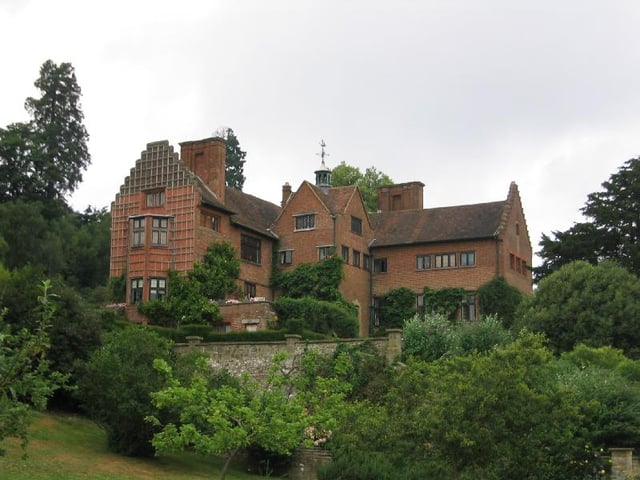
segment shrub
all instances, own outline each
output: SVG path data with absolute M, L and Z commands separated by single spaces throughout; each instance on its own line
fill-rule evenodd
M 346 309 L 335 303 L 317 300 L 309 297 L 297 299 L 285 297 L 281 297 L 274 302 L 274 307 L 278 315 L 280 327 L 285 330 L 290 331 L 289 321 L 295 319 L 294 328 L 299 330 L 299 320 L 303 319 L 305 328 L 319 333 L 336 335 L 343 338 L 356 337 L 358 332 L 357 318 Z
M 504 277 L 498 277 L 480 287 L 477 291 L 481 313 L 487 315 L 494 314 L 498 316 L 506 327 L 510 327 L 514 322 L 516 311 L 523 298 L 523 294 L 515 287 L 508 284 Z
M 424 319 L 416 315 L 412 318 L 406 321 L 403 328 L 403 356 L 406 358 L 413 357 L 427 361 L 432 361 L 442 357 L 453 350 L 454 340 L 453 329 L 453 325 L 444 314 L 440 314 L 435 313 L 425 315 Z
M 381 317 L 381 326 L 384 328 L 401 328 L 404 321 L 413 317 L 416 313 L 416 294 L 411 290 L 405 287 L 401 287 L 389 291 L 382 295 L 380 311 Z

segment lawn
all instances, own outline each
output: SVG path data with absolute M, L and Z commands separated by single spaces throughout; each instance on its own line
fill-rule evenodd
M 161 457 L 153 459 L 139 459 L 117 455 L 107 450 L 105 433 L 94 423 L 82 417 L 65 414 L 47 414 L 40 415 L 31 427 L 31 438 L 27 451 L 27 459 L 22 459 L 22 452 L 17 441 L 8 440 L 3 444 L 7 449 L 6 456 L 0 456 L 0 480 L 86 480 L 165 480 L 218 479 L 222 460 L 203 457 L 188 453 Z M 255 480 L 260 477 L 237 471 L 231 471 L 227 473 L 227 480 Z

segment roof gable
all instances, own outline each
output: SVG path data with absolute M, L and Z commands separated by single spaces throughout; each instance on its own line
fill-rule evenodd
M 227 187 L 225 193 L 226 198 L 225 207 L 232 212 L 231 219 L 232 223 L 252 230 L 258 233 L 274 238 L 278 237 L 269 229 L 280 214 L 281 208 L 273 203 L 266 201 L 254 196 L 240 191 L 233 188 Z

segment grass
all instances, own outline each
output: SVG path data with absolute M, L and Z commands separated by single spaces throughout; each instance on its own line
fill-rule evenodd
M 218 479 L 222 460 L 207 458 L 188 453 L 160 457 L 152 459 L 140 459 L 121 456 L 107 450 L 105 433 L 96 424 L 85 418 L 73 415 L 48 413 L 39 415 L 31 427 L 30 441 L 25 459 L 17 441 L 8 438 L 3 445 L 7 450 L 6 456 L 0 456 L 0 480 L 86 480 L 165 480 Z M 260 477 L 237 471 L 228 471 L 226 479 L 231 480 L 255 480 Z

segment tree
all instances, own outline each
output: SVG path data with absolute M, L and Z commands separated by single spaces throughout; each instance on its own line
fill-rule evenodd
M 66 380 L 65 376 L 50 370 L 46 355 L 50 345 L 46 330 L 55 310 L 54 297 L 50 290 L 51 283 L 45 280 L 41 285 L 42 294 L 38 297 L 40 318 L 35 328 L 14 328 L 2 320 L 6 313 L 6 308 L 0 308 L 0 442 L 8 437 L 19 437 L 22 441 L 22 448 L 26 447 L 28 440 L 27 427 L 31 422 L 33 410 L 44 410 L 50 397 Z M 5 452 L 0 448 L 0 456 Z
M 523 298 L 522 293 L 515 287 L 507 283 L 504 277 L 497 277 L 481 286 L 477 291 L 481 313 L 485 315 L 495 314 L 499 317 L 505 326 L 510 327 L 513 323 L 517 309 Z
M 33 161 L 34 150 L 31 125 L 26 123 L 13 123 L 4 129 L 0 128 L 0 202 L 5 202 L 11 200 L 34 198 L 35 194 L 38 190 L 39 179 Z
M 237 292 L 238 288 L 235 282 L 240 272 L 240 263 L 235 250 L 229 242 L 218 242 L 211 245 L 207 250 L 203 259 L 195 262 L 193 268 L 188 272 L 188 276 L 192 281 L 196 283 L 200 291 L 207 299 L 222 300 L 229 294 Z
M 517 327 L 526 327 L 535 332 L 544 332 L 548 338 L 550 347 L 557 352 L 569 351 L 580 342 L 592 347 L 612 346 L 623 350 L 628 357 L 640 358 L 640 280 L 627 270 L 612 261 L 605 261 L 593 266 L 585 261 L 577 261 L 561 267 L 556 271 L 542 280 L 533 295 L 524 300 L 518 312 Z
M 151 405 L 151 393 L 165 388 L 164 376 L 153 367 L 154 359 L 162 359 L 173 363 L 173 355 L 170 343 L 155 333 L 142 327 L 132 325 L 125 329 L 107 335 L 103 347 L 94 351 L 84 368 L 78 383 L 77 395 L 83 408 L 91 418 L 103 425 L 107 433 L 108 447 L 116 452 L 136 456 L 151 456 L 153 452 L 151 440 L 157 429 L 145 421 L 145 417 L 156 412 Z
M 153 404 L 160 409 L 167 409 L 179 412 L 179 421 L 166 423 L 160 432 L 154 436 L 153 444 L 159 452 L 193 449 L 197 453 L 205 455 L 224 455 L 225 463 L 220 475 L 221 480 L 225 478 L 229 466 L 235 455 L 241 448 L 256 445 L 275 453 L 288 454 L 294 448 L 302 443 L 304 438 L 311 444 L 326 435 L 327 430 L 338 424 L 336 416 L 346 410 L 343 406 L 343 399 L 348 390 L 343 383 L 334 379 L 315 378 L 313 385 L 297 382 L 287 372 L 292 368 L 286 364 L 286 354 L 280 353 L 275 356 L 265 385 L 261 385 L 247 376 L 243 377 L 238 385 L 224 385 L 218 388 L 210 388 L 206 376 L 211 368 L 206 361 L 201 362 L 188 383 L 183 384 L 174 378 L 172 370 L 166 362 L 159 361 L 155 362 L 157 368 L 167 376 L 169 387 L 153 394 Z M 312 353 L 303 360 L 307 368 L 314 369 L 314 358 Z M 150 416 L 148 421 L 159 427 L 163 422 L 156 416 Z
M 223 135 L 226 142 L 226 165 L 225 178 L 227 186 L 242 191 L 243 186 L 246 179 L 243 172 L 245 162 L 246 152 L 241 149 L 239 142 L 234 132 L 231 128 L 226 128 Z
M 591 466 L 581 462 L 584 456 L 580 406 L 570 392 L 556 381 L 556 364 L 552 353 L 543 347 L 543 336 L 526 334 L 509 344 L 484 354 L 461 355 L 430 362 L 409 361 L 396 369 L 382 406 L 359 405 L 353 416 L 333 438 L 331 445 L 334 463 L 328 467 L 321 478 L 338 480 L 397 479 L 417 480 L 426 478 L 477 479 L 495 480 L 508 478 L 535 479 L 587 478 L 583 469 Z
M 381 186 L 394 184 L 392 180 L 387 174 L 379 171 L 373 166 L 367 168 L 363 174 L 359 168 L 348 165 L 344 162 L 332 169 L 332 186 L 336 187 L 343 186 L 357 185 L 363 198 L 367 211 L 375 213 L 378 209 L 377 188 Z
M 533 269 L 538 280 L 573 260 L 584 260 L 594 264 L 604 259 L 614 259 L 634 273 L 640 273 L 640 220 L 637 213 L 640 209 L 640 158 L 627 160 L 609 179 L 602 184 L 603 190 L 589 194 L 587 201 L 581 211 L 588 220 L 576 224 L 564 232 L 553 232 L 553 238 L 543 235 L 539 254 L 543 260 L 542 266 Z
M 391 290 L 382 295 L 380 299 L 381 305 L 379 309 L 381 327 L 385 328 L 401 328 L 405 321 L 413 317 L 416 313 L 416 296 L 414 292 L 408 288 L 404 287 L 400 287 Z
M 42 180 L 43 197 L 48 200 L 61 199 L 67 194 L 74 191 L 82 179 L 82 171 L 92 162 L 87 145 L 89 136 L 83 124 L 84 116 L 80 106 L 81 90 L 77 82 L 73 66 L 69 63 L 56 64 L 48 59 L 40 69 L 40 76 L 34 84 L 42 94 L 40 98 L 29 97 L 25 103 L 25 107 L 32 117 L 31 123 L 34 147 L 33 156 L 36 173 Z

